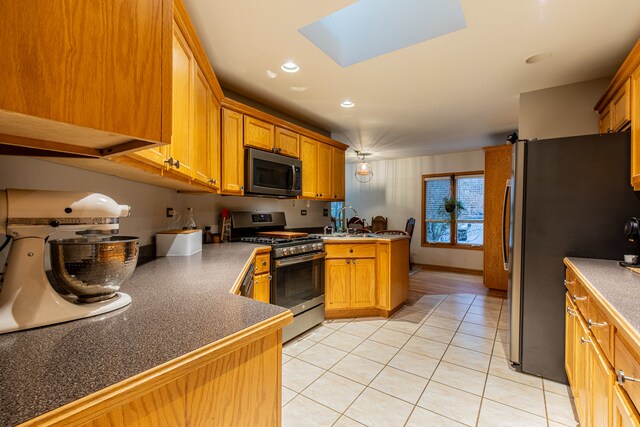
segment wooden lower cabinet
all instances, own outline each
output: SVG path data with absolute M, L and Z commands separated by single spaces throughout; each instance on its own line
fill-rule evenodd
M 583 340 L 588 340 L 589 334 L 587 326 L 578 314 L 575 318 L 574 340 L 575 350 L 574 381 L 573 388 L 574 392 L 575 404 L 579 419 L 582 425 L 587 426 L 591 425 L 590 422 L 589 403 L 590 399 L 589 394 L 590 390 L 589 383 L 590 377 L 589 375 L 591 366 L 590 350 L 588 344 Z
M 576 346 L 576 342 L 575 338 L 576 334 L 576 318 L 578 315 L 575 306 L 571 300 L 569 292 L 566 295 L 565 326 L 565 369 L 570 385 L 575 384 L 575 368 Z
M 254 295 L 253 299 L 263 302 L 268 303 L 270 302 L 270 287 L 271 277 L 269 273 L 263 273 L 265 274 L 254 275 Z
M 598 345 L 593 344 L 589 345 L 590 353 L 590 364 L 591 368 L 590 383 L 590 392 L 589 396 L 590 404 L 590 415 L 591 425 L 596 426 L 606 426 L 611 425 L 611 416 L 612 392 L 615 381 L 615 376 L 607 360 L 599 349 Z
M 325 261 L 325 292 L 326 298 L 325 302 L 327 309 L 341 309 L 374 307 L 376 304 L 375 293 L 376 295 L 375 270 L 375 259 L 355 258 L 350 259 L 333 259 Z
M 388 317 L 403 305 L 408 297 L 408 285 L 409 281 L 408 270 L 409 239 L 402 239 L 390 241 L 386 239 L 373 240 L 368 238 L 356 243 L 350 238 L 339 243 L 325 243 L 327 258 L 325 262 L 325 317 L 336 318 L 370 316 L 379 316 Z
M 613 413 L 612 416 L 612 427 L 636 427 L 640 426 L 640 416 L 624 390 L 617 384 L 613 388 L 612 409 Z

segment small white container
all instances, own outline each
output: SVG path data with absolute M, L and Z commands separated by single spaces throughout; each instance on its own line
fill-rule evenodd
M 173 230 L 158 232 L 156 235 L 156 257 L 169 256 L 187 256 L 192 255 L 202 250 L 202 230 L 198 229 L 196 230 Z

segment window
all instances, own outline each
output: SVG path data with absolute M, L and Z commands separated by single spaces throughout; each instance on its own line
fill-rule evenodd
M 484 177 L 482 172 L 466 172 L 449 174 L 423 175 L 423 209 L 422 216 L 424 225 L 422 239 L 423 246 L 451 247 L 474 249 L 481 249 L 483 245 L 484 193 Z M 457 201 L 458 208 L 448 213 L 447 208 L 451 210 L 452 206 L 445 207 L 445 201 Z

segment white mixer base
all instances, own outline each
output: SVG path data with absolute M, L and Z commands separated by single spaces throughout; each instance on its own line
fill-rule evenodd
M 17 240 L 11 244 L 15 246 L 9 255 L 0 293 L 0 334 L 70 321 L 100 315 L 126 306 L 131 303 L 131 297 L 127 294 L 118 292 L 115 297 L 108 300 L 92 303 L 79 304 L 62 297 L 51 287 L 44 270 L 44 239 L 30 237 Z

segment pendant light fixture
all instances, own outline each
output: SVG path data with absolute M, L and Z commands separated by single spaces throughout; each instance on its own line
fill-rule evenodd
M 371 163 L 366 161 L 366 155 L 369 155 L 369 153 L 363 153 L 359 151 L 356 151 L 356 155 L 359 161 L 358 161 L 355 173 L 355 178 L 360 182 L 364 183 L 368 182 L 372 179 L 373 175 L 372 166 L 371 168 Z

